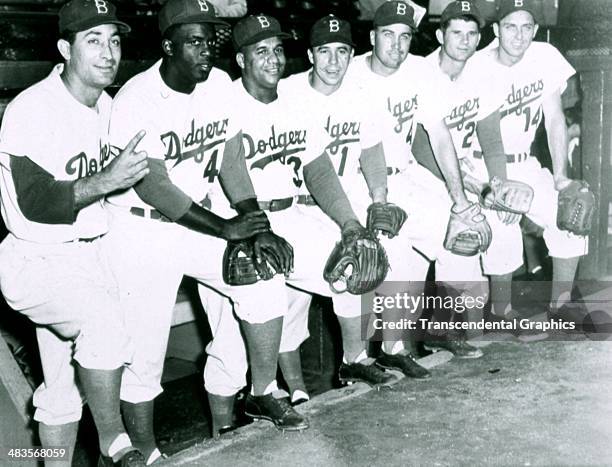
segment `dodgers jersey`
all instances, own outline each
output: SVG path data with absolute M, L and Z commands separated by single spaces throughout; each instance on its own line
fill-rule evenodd
M 541 122 L 542 114 L 542 104 L 545 99 L 557 91 L 562 92 L 565 88 L 567 80 L 576 72 L 573 68 L 555 47 L 547 43 L 533 41 L 521 60 L 517 63 L 509 67 L 499 63 L 497 59 L 497 47 L 488 47 L 476 53 L 476 57 L 494 73 L 495 78 L 504 84 L 501 96 L 504 100 L 501 110 L 501 129 L 504 147 L 507 153 L 529 153 L 537 128 Z
M 122 88 L 113 101 L 110 129 L 110 139 L 113 146 L 123 148 L 138 131 L 145 129 L 146 134 L 137 147 L 136 151 L 145 150 L 150 158 L 163 160 L 171 181 L 196 203 L 202 203 L 212 188 L 220 170 L 225 141 L 235 135 L 238 131 L 227 115 L 227 97 L 231 92 L 231 80 L 226 73 L 216 68 L 212 69 L 207 80 L 197 84 L 191 94 L 180 93 L 168 87 L 161 78 L 160 69 L 161 59 L 150 68 L 130 79 Z M 107 198 L 111 204 L 120 206 L 150 208 L 131 187 L 127 192 Z
M 363 149 L 370 148 L 381 142 L 381 133 L 369 101 L 360 98 L 359 89 L 349 84 L 342 84 L 339 89 L 330 95 L 325 95 L 312 87 L 309 81 L 309 76 L 312 70 L 308 70 L 291 76 L 279 82 L 279 93 L 291 99 L 300 112 L 311 116 L 314 124 L 324 131 L 328 142 L 327 147 L 328 153 L 344 189 L 348 193 L 355 190 L 367 192 L 368 188 L 364 177 L 361 172 L 359 159 Z
M 0 132 L 0 183 L 2 216 L 9 231 L 18 238 L 37 243 L 60 243 L 82 238 L 91 238 L 107 233 L 107 216 L 102 201 L 97 201 L 81 209 L 72 224 L 47 224 L 34 222 L 27 219 L 20 210 L 10 169 L 10 156 L 27 157 L 52 175 L 56 180 L 69 181 L 96 174 L 110 161 L 111 155 L 108 140 L 108 129 L 111 106 L 111 98 L 103 91 L 93 108 L 83 105 L 68 91 L 60 76 L 63 68 L 61 64 L 56 66 L 46 78 L 19 94 L 8 106 L 4 115 Z
M 503 80 L 496 79 L 491 70 L 481 59 L 473 57 L 467 60 L 461 73 L 453 80 L 443 72 L 440 66 L 440 47 L 425 58 L 440 77 L 446 88 L 444 93 L 449 98 L 445 122 L 450 131 L 457 154 L 458 159 L 470 156 L 474 150 L 481 150 L 476 133 L 476 126 L 479 121 L 485 118 L 502 106 L 504 85 Z
M 229 92 L 232 97 L 228 109 L 233 112 L 231 116 L 237 127 L 241 128 L 247 168 L 258 199 L 264 201 L 296 196 L 304 185 L 303 167 L 324 153 L 327 144 L 325 134 L 312 125 L 310 117 L 293 104 L 291 98 L 284 98 L 280 93 L 276 100 L 267 104 L 259 101 L 249 94 L 244 87 L 242 80 L 238 79 L 233 83 Z
M 426 129 L 443 120 L 448 106 L 448 100 L 444 93 L 444 88 L 439 77 L 432 69 L 431 65 L 423 57 L 409 55 L 397 71 L 387 77 L 376 74 L 370 68 L 369 62 L 371 53 L 355 57 L 345 76 L 345 84 L 360 88 L 360 99 L 370 100 L 375 109 L 379 113 L 382 137 L 386 161 L 392 173 L 404 172 L 410 163 L 414 162 L 411 149 L 417 123 L 422 123 Z

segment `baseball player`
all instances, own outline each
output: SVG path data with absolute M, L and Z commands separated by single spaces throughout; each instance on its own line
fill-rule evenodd
M 451 137 L 444 121 L 447 104 L 440 78 L 423 58 L 408 54 L 412 34 L 416 29 L 412 8 L 403 2 L 391 1 L 380 6 L 375 14 L 374 30 L 369 34 L 373 48 L 371 53 L 356 57 L 345 78 L 346 83 L 360 87 L 362 99 L 369 99 L 377 106 L 381 121 L 384 152 L 388 170 L 388 200 L 404 208 L 409 215 L 403 229 L 410 238 L 413 247 L 423 255 L 409 248 L 402 258 L 412 266 L 399 285 L 401 292 L 421 295 L 430 260 L 436 260 L 436 276 L 439 281 L 450 283 L 480 276 L 478 262 L 471 258 L 454 255 L 443 247 L 448 220 L 469 212 L 471 230 L 479 233 L 480 238 L 487 244 L 490 240 L 490 230 L 477 205 L 470 203 L 464 194 L 458 164 Z M 421 128 L 416 125 L 421 124 L 429 134 L 436 159 L 446 181 L 446 185 L 428 170 L 416 163 L 410 150 L 416 133 Z M 383 352 L 378 361 L 380 366 L 400 369 L 409 375 L 407 361 L 413 356 L 397 337 L 384 335 Z M 418 317 L 419 310 L 411 310 L 410 317 Z M 420 374 L 428 374 L 424 368 Z M 452 231 L 452 220 L 448 230 Z
M 501 131 L 506 155 L 505 168 L 508 178 L 524 182 L 534 189 L 534 198 L 528 217 L 545 230 L 543 236 L 553 261 L 553 278 L 550 310 L 553 317 L 571 316 L 570 293 L 579 258 L 588 252 L 588 238 L 560 230 L 556 224 L 558 191 L 569 185 L 571 181 L 567 176 L 567 131 L 560 96 L 566 85 L 566 80 L 576 72 L 553 45 L 533 41 L 538 29 L 538 22 L 541 12 L 539 3 L 532 0 L 503 0 L 500 4 L 497 21 L 493 27 L 497 40 L 475 56 L 504 87 L 501 96 L 504 100 L 501 109 Z M 491 270 L 492 318 L 499 319 L 513 318 L 515 314 L 511 306 L 511 273 L 504 274 L 500 271 Z M 530 149 L 537 128 L 544 117 L 549 147 L 553 163 L 553 173 L 542 167 L 536 158 L 530 155 Z M 498 248 L 502 249 L 515 270 L 522 262 L 522 244 L 520 238 L 512 239 L 513 243 L 501 242 L 489 249 L 488 254 L 495 255 Z M 475 152 L 474 158 L 481 156 Z
M 376 114 L 367 100 L 363 99 L 358 86 L 342 83 L 354 54 L 350 23 L 330 14 L 316 22 L 311 29 L 308 56 L 313 68 L 280 81 L 280 91 L 284 96 L 291 97 L 304 111 L 316 119 L 318 127 L 324 130 L 330 141 L 328 149 L 338 177 L 361 221 L 365 224 L 368 205 L 374 203 L 387 204 L 387 171 L 381 138 L 381 132 L 376 119 L 371 117 Z M 390 269 L 386 281 L 401 281 L 409 272 L 411 265 L 405 259 L 406 251 L 411 251 L 411 239 L 401 230 L 399 236 L 391 239 L 382 235 L 381 239 L 390 261 Z M 405 373 L 415 377 L 426 377 L 428 372 L 408 356 L 405 360 Z M 315 203 L 299 205 L 304 213 L 316 218 L 318 222 L 330 223 Z M 287 320 L 282 337 L 299 332 L 294 329 L 287 329 L 291 323 Z M 289 316 L 299 316 L 299 310 L 290 306 Z M 301 320 L 304 327 L 307 323 L 307 316 L 305 312 Z M 295 318 L 294 325 L 298 325 L 301 319 Z M 364 351 L 361 358 L 368 357 Z
M 115 6 L 105 0 L 71 0 L 59 12 L 60 38 L 56 44 L 65 62 L 56 66 L 47 77 L 18 95 L 6 109 L 0 132 L 0 182 L 2 215 L 9 233 L 0 246 L 0 285 L 6 302 L 36 323 L 44 381 L 35 391 L 33 399 L 41 444 L 46 447 L 68 446 L 66 465 L 70 465 L 82 407 L 82 398 L 74 379 L 77 375 L 97 427 L 101 457 L 98 465 L 145 465 L 142 455 L 133 448 L 121 419 L 118 394 L 123 366 L 132 359 L 133 348 L 123 326 L 116 284 L 105 259 L 101 238 L 108 231 L 107 216 L 101 199 L 108 193 L 128 188 L 148 173 L 146 153 L 135 150 L 144 133 L 135 131 L 112 161 L 108 133 L 111 99 L 103 90 L 114 81 L 121 56 L 121 35 L 130 28 L 116 18 Z
M 278 20 L 266 15 L 248 16 L 236 25 L 233 32 L 233 42 L 237 51 L 236 59 L 242 73 L 242 78 L 234 82 L 231 106 L 240 122 L 245 157 L 260 205 L 267 210 L 274 231 L 290 241 L 294 248 L 294 268 L 287 278 L 287 283 L 302 290 L 327 296 L 332 295 L 329 286 L 322 279 L 322 272 L 329 253 L 337 240 L 339 225 L 344 235 L 354 229 L 362 229 L 335 174 L 326 148 L 329 141 L 321 125 L 313 125 L 312 116 L 300 109 L 300 100 L 276 90 L 286 63 L 281 40 L 289 35 L 282 32 Z M 343 336 L 344 361 L 340 369 L 340 378 L 345 381 L 365 381 L 373 385 L 387 384 L 394 378 L 374 366 L 372 361 L 367 361 L 361 336 L 360 297 L 348 294 L 334 294 L 332 298 Z M 298 317 L 298 324 L 289 323 L 283 330 L 279 362 L 294 402 L 307 398 L 301 375 L 298 347 L 307 336 L 307 327 L 301 318 L 307 315 L 310 297 L 289 292 L 291 308 L 302 308 L 303 313 L 289 313 L 289 321 Z M 336 225 L 304 215 L 299 203 L 308 202 L 299 190 L 306 185 L 327 216 L 333 219 Z M 308 239 L 317 237 L 316 247 Z M 246 412 L 252 413 L 247 400 Z
M 248 400 L 258 407 L 260 416 L 271 420 L 284 429 L 300 430 L 308 426 L 307 421 L 286 403 L 273 397 L 282 319 L 287 310 L 283 273 L 291 268 L 291 251 L 287 243 L 270 233 L 268 220 L 258 206 L 239 147 L 226 143 L 227 138 L 240 138 L 240 131 L 228 114 L 227 99 L 231 94 L 231 82 L 227 74 L 214 67 L 212 52 L 216 36 L 215 25 L 227 26 L 217 18 L 212 5 L 203 0 L 169 0 L 159 13 L 163 58 L 151 67 L 128 81 L 116 96 L 111 114 L 110 135 L 112 145 L 123 147 L 132 128 L 145 128 L 147 133 L 141 142 L 150 157 L 150 172 L 136 188 L 108 198 L 107 205 L 112 215 L 109 243 L 112 249 L 111 262 L 120 286 L 121 298 L 126 310 L 125 324 L 137 347 L 133 361 L 123 376 L 121 397 L 134 441 L 150 464 L 160 457 L 153 434 L 153 400 L 161 391 L 160 382 L 176 293 L 183 274 L 192 277 L 231 298 L 246 340 L 252 376 L 252 389 Z M 228 240 L 247 238 L 259 233 L 258 240 L 262 249 L 278 258 L 277 267 L 281 273 L 271 280 L 241 287 L 230 287 L 222 281 L 222 257 Z M 225 220 L 200 205 L 209 202 L 206 196 L 218 176 L 240 215 Z M 231 349 L 236 344 L 226 339 L 223 343 Z M 207 389 L 215 387 L 215 381 L 206 381 Z

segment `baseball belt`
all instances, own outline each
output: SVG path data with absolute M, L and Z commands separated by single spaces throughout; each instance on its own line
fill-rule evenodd
M 259 208 L 262 210 L 273 212 L 284 210 L 289 208 L 293 203 L 294 197 L 286 197 L 288 198 L 275 199 L 267 201 L 258 201 Z
M 311 206 L 315 206 L 317 204 L 313 197 L 310 195 L 301 194 L 303 195 L 298 195 L 296 198 L 296 203 L 299 204 Z
M 171 220 L 155 209 L 146 209 L 138 207 L 130 207 L 130 213 L 136 216 L 145 218 L 149 218 L 153 220 L 157 220 L 163 222 L 172 222 Z
M 530 156 L 529 153 L 520 153 L 516 154 L 506 154 L 506 157 L 507 163 L 523 162 L 527 160 Z M 473 151 L 473 157 L 477 159 L 482 159 L 484 154 L 480 151 Z

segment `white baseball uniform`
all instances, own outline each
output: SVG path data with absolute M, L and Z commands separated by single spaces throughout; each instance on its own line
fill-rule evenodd
M 58 425 L 78 421 L 81 415 L 82 400 L 76 385 L 72 358 L 85 368 L 98 369 L 115 369 L 130 361 L 132 350 L 123 326 L 116 283 L 108 265 L 99 237 L 107 233 L 107 214 L 101 201 L 95 202 L 79 211 L 72 223 L 43 223 L 30 220 L 22 211 L 15 184 L 11 167 L 11 158 L 28 158 L 57 180 L 68 181 L 91 175 L 101 170 L 110 157 L 108 134 L 111 98 L 103 91 L 93 109 L 81 104 L 67 89 L 60 76 L 64 65 L 57 65 L 48 77 L 18 95 L 6 109 L 0 132 L 0 182 L 2 215 L 9 233 L 0 246 L 0 286 L 8 304 L 29 318 L 40 327 L 37 331 L 44 381 L 34 393 L 35 419 L 49 425 Z
M 116 273 L 126 314 L 126 325 L 137 346 L 134 360 L 124 373 L 121 392 L 121 399 L 135 403 L 151 400 L 161 392 L 160 382 L 176 293 L 183 275 L 192 277 L 232 299 L 237 317 L 252 323 L 262 323 L 284 315 L 287 309 L 283 276 L 248 286 L 230 287 L 222 281 L 222 258 L 226 245 L 224 240 L 199 233 L 172 222 L 166 222 L 131 189 L 124 193 L 108 198 L 108 206 L 112 216 L 108 239 L 113 251 L 111 262 Z M 206 82 L 197 84 L 192 94 L 177 93 L 165 84 L 160 75 L 160 61 L 125 84 L 116 97 L 111 116 L 110 138 L 113 145 L 123 147 L 138 130 L 145 129 L 147 133 L 138 148 L 147 151 L 149 157 L 163 160 L 171 181 L 194 201 L 200 203 L 211 190 L 219 170 L 226 139 L 236 134 L 238 128 L 228 114 L 227 98 L 231 95 L 231 82 L 227 74 L 213 67 Z M 218 375 L 222 382 L 210 377 L 204 383 L 209 392 L 220 395 L 231 395 L 244 385 L 242 381 L 227 394 L 222 391 L 233 383 L 224 379 L 224 370 L 206 369 L 206 375 Z M 214 331 L 225 316 L 209 316 L 220 308 L 208 307 L 209 318 Z M 214 337 L 234 351 L 230 336 L 218 335 Z M 211 358 L 207 364 L 216 365 L 219 359 Z M 218 210 L 213 202 L 212 211 Z
M 402 207 L 409 216 L 402 230 L 410 238 L 413 248 L 419 251 L 430 260 L 436 260 L 436 276 L 439 281 L 462 281 L 469 277 L 478 277 L 477 263 L 471 258 L 457 256 L 444 249 L 443 242 L 448 222 L 448 217 L 452 203 L 444 183 L 415 161 L 411 149 L 417 123 L 421 123 L 426 130 L 444 118 L 448 105 L 448 99 L 444 92 L 445 87 L 441 79 L 423 57 L 409 55 L 397 71 L 386 77 L 374 73 L 369 66 L 370 52 L 354 59 L 345 76 L 345 84 L 360 87 L 362 99 L 368 99 L 376 106 L 381 125 L 384 150 L 388 168 L 388 200 Z M 410 250 L 404 253 L 403 260 L 411 266 L 404 280 L 424 281 L 429 265 L 428 261 Z
M 483 61 L 478 65 L 490 69 L 488 76 L 492 76 L 504 85 L 502 96 L 504 100 L 501 110 L 501 130 L 507 161 L 507 174 L 509 179 L 519 180 L 531 186 L 535 190 L 531 210 L 526 215 L 533 221 L 544 229 L 544 238 L 551 256 L 561 258 L 577 257 L 588 253 L 588 237 L 577 236 L 557 228 L 556 222 L 558 193 L 555 189 L 553 177 L 549 170 L 542 167 L 536 157 L 531 156 L 530 149 L 543 114 L 542 103 L 555 92 L 564 90 L 567 79 L 576 72 L 554 46 L 540 42 L 533 42 L 519 62 L 509 67 L 497 62 L 497 47 L 488 47 L 476 53 L 474 59 Z M 507 245 L 499 244 L 491 247 L 505 249 Z M 518 254 L 513 247 L 512 254 L 521 255 L 522 264 L 522 248 Z
M 450 99 L 445 122 L 450 131 L 457 154 L 463 170 L 478 180 L 485 182 L 490 179 L 482 156 L 482 151 L 476 133 L 477 123 L 501 107 L 503 100 L 502 94 L 504 87 L 503 81 L 496 79 L 489 68 L 483 65 L 482 60 L 476 59 L 468 59 L 460 75 L 453 80 L 441 70 L 439 61 L 440 47 L 425 58 L 447 86 L 444 93 Z M 482 267 L 486 274 L 505 274 L 513 272 L 522 264 L 522 235 L 519 223 L 507 225 L 502 222 L 494 211 L 482 209 L 494 233 L 490 247 L 482 256 Z M 468 197 L 475 202 L 479 202 L 478 197 L 468 192 Z M 475 152 L 481 158 L 473 158 Z

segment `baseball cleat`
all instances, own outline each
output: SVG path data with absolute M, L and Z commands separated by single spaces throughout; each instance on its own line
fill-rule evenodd
M 515 310 L 511 310 L 502 317 L 492 313 L 488 312 L 485 316 L 486 321 L 491 323 L 502 322 L 508 323 L 507 334 L 510 334 L 518 338 L 524 342 L 528 342 L 544 340 L 549 337 L 548 333 L 534 327 L 523 328 L 519 326 L 519 314 Z M 501 334 L 504 331 L 493 331 Z
M 277 399 L 271 394 L 260 396 L 254 396 L 248 393 L 245 403 L 245 414 L 250 417 L 257 420 L 262 419 L 270 421 L 280 430 L 293 431 L 299 431 L 307 429 L 309 426 L 308 420 L 294 409 L 287 398 Z
M 101 454 L 98 460 L 98 467 L 144 467 L 147 465 L 143 456 L 141 452 L 135 449 L 131 449 L 133 450 L 127 451 L 118 461 L 113 461 L 112 457 L 105 456 Z
M 419 380 L 428 379 L 431 377 L 431 373 L 419 364 L 411 353 L 403 349 L 400 353 L 392 355 L 382 352 L 380 356 L 376 359 L 376 365 L 385 369 L 391 369 L 400 371 L 408 377 L 414 378 Z
M 396 377 L 391 374 L 385 372 L 373 364 L 366 364 L 358 362 L 352 363 L 342 363 L 339 369 L 339 379 L 342 383 L 349 384 L 357 382 L 362 382 L 376 388 L 383 386 L 387 386 L 392 382 L 396 380 Z
M 456 358 L 473 359 L 479 358 L 483 356 L 482 350 L 471 345 L 461 338 L 456 340 L 439 340 L 427 341 L 423 344 L 426 349 L 435 351 L 440 350 L 446 350 L 451 352 Z

